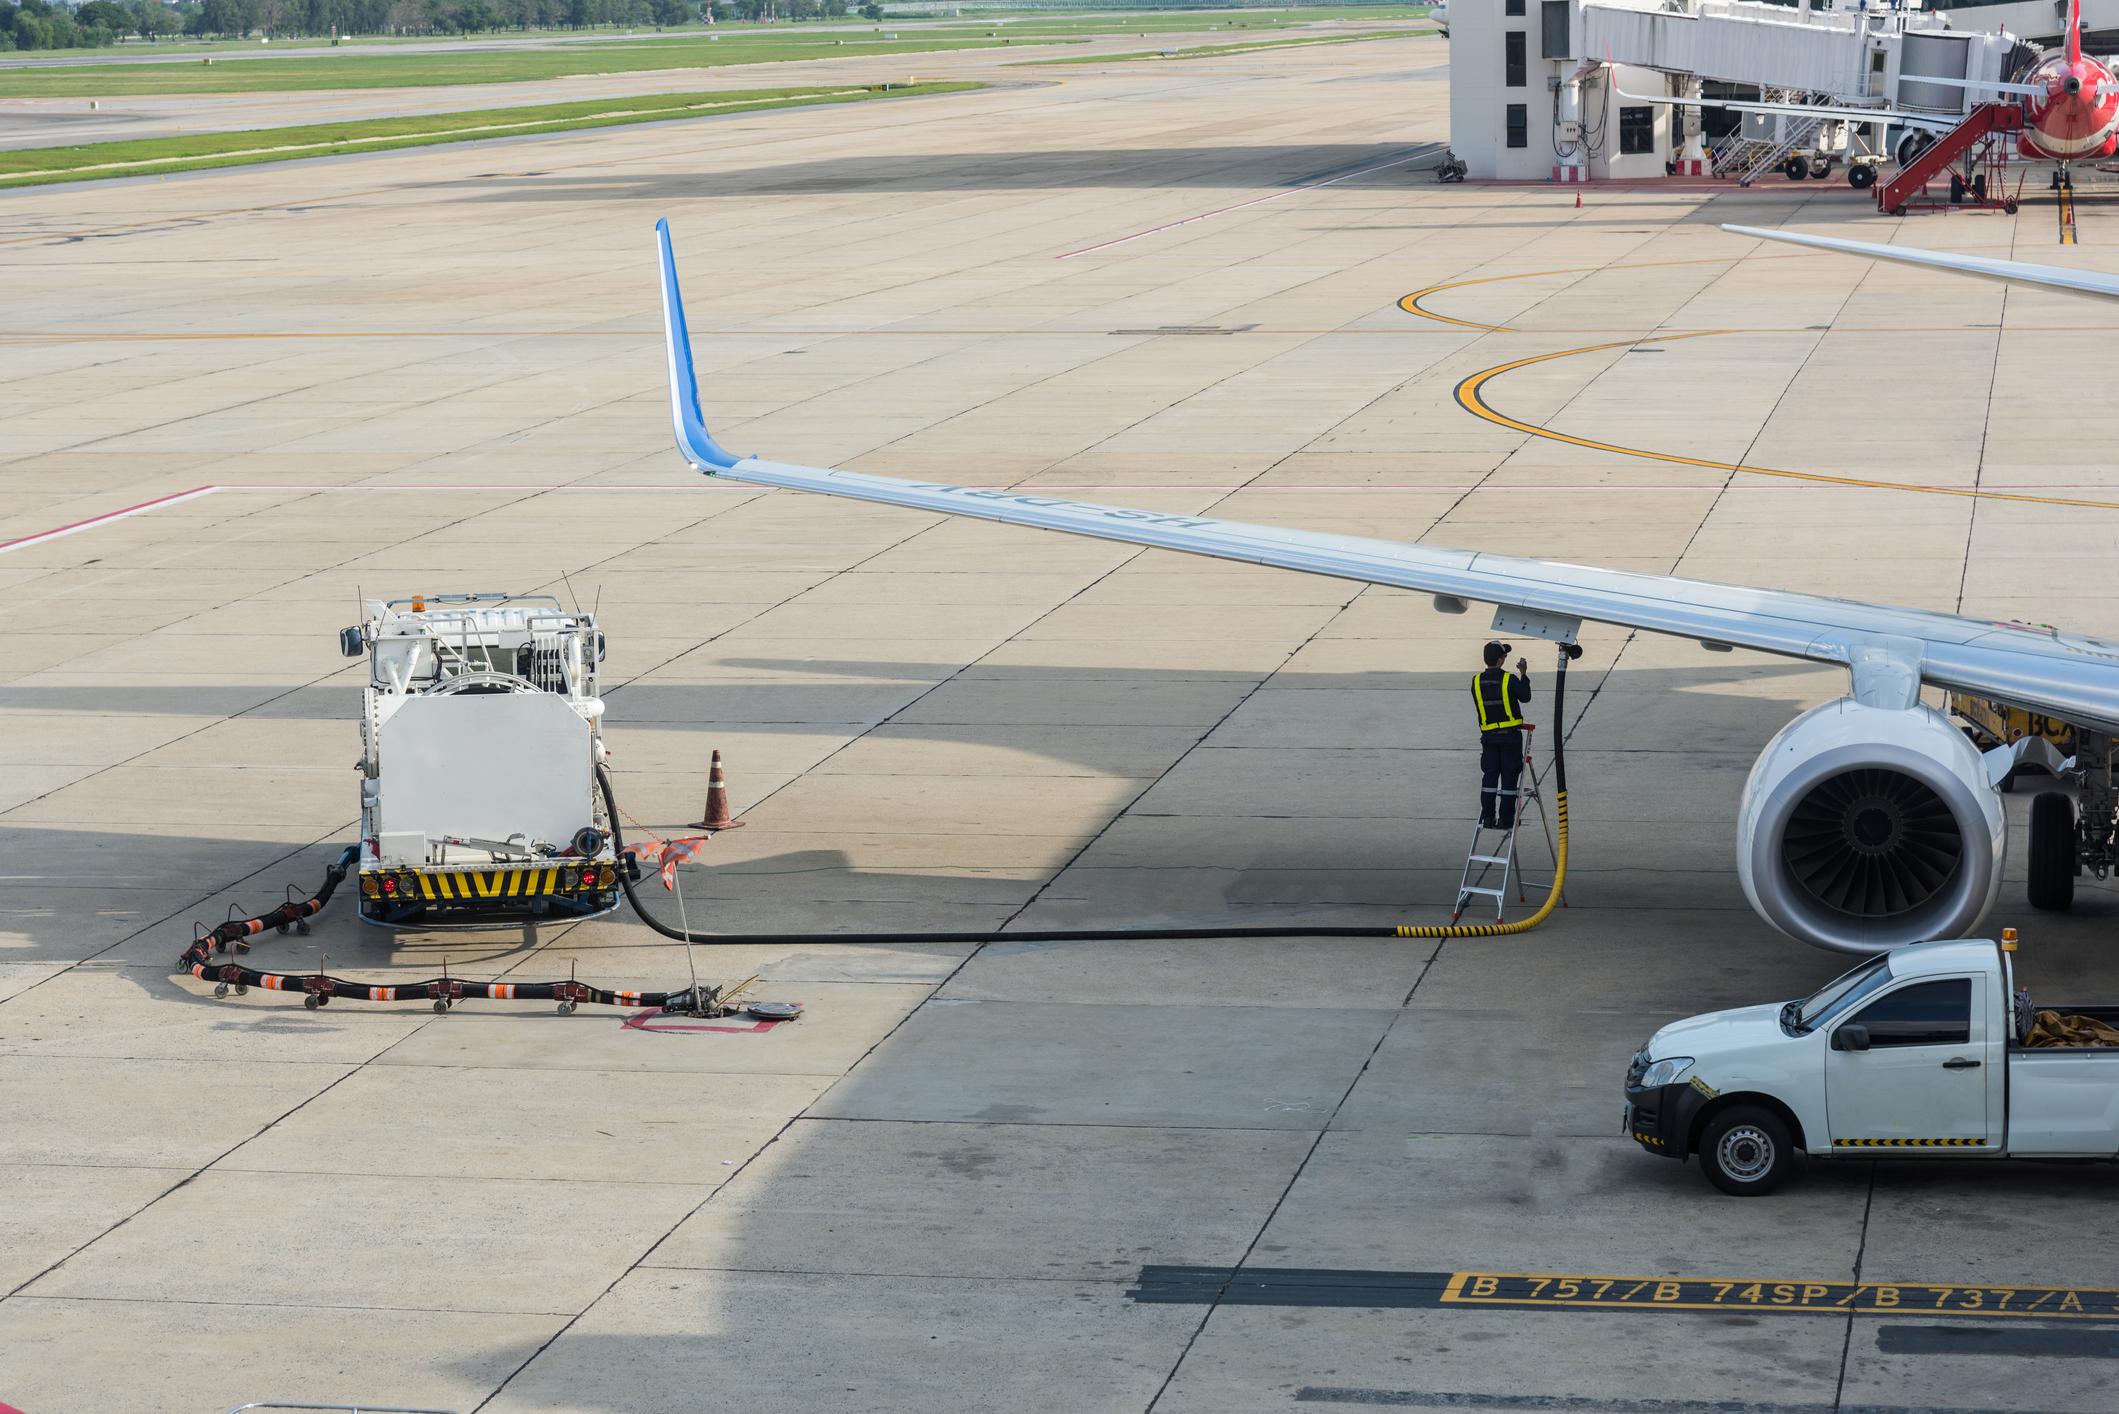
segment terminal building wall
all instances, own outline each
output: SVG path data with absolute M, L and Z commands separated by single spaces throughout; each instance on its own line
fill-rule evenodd
M 1580 165 L 1591 179 L 1663 176 L 1672 153 L 1672 110 L 1664 106 L 1629 103 L 1600 80 L 1579 87 L 1583 138 L 1573 144 L 1559 137 L 1561 90 L 1579 67 L 1581 11 L 1566 0 L 1453 0 L 1450 7 L 1451 85 L 1451 146 L 1475 178 L 1552 180 L 1558 167 Z M 1620 66 L 1620 85 L 1634 92 L 1663 93 L 1666 81 L 1659 72 Z

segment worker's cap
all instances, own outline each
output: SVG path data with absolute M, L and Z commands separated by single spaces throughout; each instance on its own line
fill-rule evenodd
M 1484 648 L 1484 661 L 1489 666 L 1500 664 L 1511 650 L 1512 645 L 1498 641 L 1489 641 Z

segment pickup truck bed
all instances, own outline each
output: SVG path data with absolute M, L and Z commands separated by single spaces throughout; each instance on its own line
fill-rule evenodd
M 2119 1006 L 2039 1006 L 2034 1001 L 2031 1005 L 2034 1017 L 2049 1013 L 2056 1016 L 2064 1023 L 2076 1018 L 2084 1018 L 2119 1030 Z M 2108 1049 L 2119 1045 L 2119 1039 L 2109 1043 L 2062 1038 L 2024 1041 L 2012 1035 L 2011 1049 L 2074 1049 L 2097 1048 Z M 2031 1032 L 2034 1037 L 2043 1029 L 2034 1025 Z

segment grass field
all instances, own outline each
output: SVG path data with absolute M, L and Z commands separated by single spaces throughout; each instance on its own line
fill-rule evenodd
M 767 26 L 729 27 L 724 36 L 693 30 L 590 43 L 559 43 L 495 50 L 425 49 L 409 44 L 392 53 L 344 55 L 312 50 L 303 55 L 146 63 L 0 68 L 0 97 L 108 98 L 124 96 L 383 88 L 531 81 L 574 76 L 815 59 L 1057 44 L 1104 34 L 1150 34 L 1218 28 L 1246 33 L 1347 20 L 1402 19 L 1424 14 L 1424 7 L 1359 6 L 1275 11 L 1194 11 L 1028 18 L 983 24 L 850 28 Z
M 0 152 L 0 188 L 173 172 L 620 125 L 705 115 L 975 90 L 984 85 L 958 82 L 876 87 L 808 88 L 656 95 L 383 119 Z
M 1364 42 L 1436 33 L 1432 30 L 1398 30 L 1331 35 L 1299 36 L 1248 43 L 1210 44 L 1171 50 L 1148 51 L 1118 54 L 1084 55 L 1030 61 L 1028 66 L 1085 64 L 1162 60 L 1181 60 L 1238 55 L 1267 50 L 1320 45 Z

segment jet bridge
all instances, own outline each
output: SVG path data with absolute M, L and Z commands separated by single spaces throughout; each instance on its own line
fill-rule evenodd
M 1579 181 L 1595 178 L 1708 175 L 1699 108 L 1683 105 L 1718 95 L 1843 106 L 1850 111 L 1845 124 L 1797 118 L 1755 120 L 1723 149 L 1778 147 L 1851 161 L 1871 161 L 1884 151 L 1883 123 L 1862 119 L 1860 110 L 1899 107 L 1953 118 L 1969 112 L 1983 96 L 1973 85 L 2006 79 L 2023 57 L 2009 34 L 1955 31 L 1948 16 L 1907 6 L 1772 4 L 1757 0 L 1504 0 L 1452 14 L 1452 147 L 1474 176 Z

